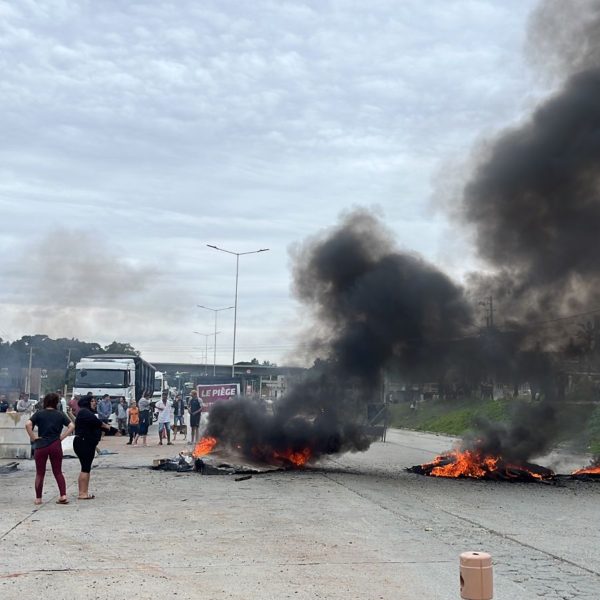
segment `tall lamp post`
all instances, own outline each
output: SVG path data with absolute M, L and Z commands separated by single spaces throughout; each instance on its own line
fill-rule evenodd
M 235 307 L 231 306 L 217 309 L 212 308 L 202 305 L 197 305 L 197 307 L 210 311 L 214 312 L 214 348 L 213 371 L 213 377 L 217 376 L 216 375 L 216 362 L 217 340 L 217 317 L 219 312 L 232 309 Z
M 232 377 L 235 377 L 235 361 L 236 339 L 237 317 L 238 291 L 239 267 L 239 257 L 245 255 L 259 253 L 268 251 L 270 249 L 260 249 L 253 251 L 239 253 L 224 249 L 213 245 L 207 244 L 208 247 L 219 251 L 234 255 L 236 256 L 236 276 L 235 291 L 234 314 L 233 350 L 232 365 Z
M 195 331 L 194 332 L 192 332 L 196 334 L 205 337 L 205 376 L 207 376 L 208 360 L 208 338 L 213 335 L 210 333 L 202 333 Z

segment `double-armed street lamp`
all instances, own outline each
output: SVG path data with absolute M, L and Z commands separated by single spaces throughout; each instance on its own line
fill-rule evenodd
M 236 339 L 237 317 L 238 289 L 239 269 L 239 257 L 244 255 L 260 253 L 268 251 L 270 249 L 259 249 L 254 251 L 242 252 L 235 252 L 218 247 L 214 245 L 207 244 L 208 247 L 219 251 L 234 255 L 236 256 L 236 272 L 235 291 L 234 314 L 233 350 L 232 365 L 232 377 L 235 377 L 235 361 Z
M 213 373 L 213 377 L 216 376 L 216 362 L 217 340 L 217 317 L 219 312 L 232 309 L 235 307 L 231 306 L 217 309 L 212 308 L 202 305 L 197 305 L 197 307 L 210 311 L 214 312 L 214 350 Z

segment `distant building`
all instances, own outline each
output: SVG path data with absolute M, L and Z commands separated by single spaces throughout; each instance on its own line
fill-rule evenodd
M 269 366 L 244 363 L 235 364 L 235 376 L 231 375 L 232 369 L 231 365 L 216 365 L 213 376 L 213 365 L 181 363 L 168 363 L 152 362 L 159 371 L 164 372 L 169 384 L 181 390 L 190 382 L 194 385 L 203 384 L 239 383 L 242 395 L 250 395 L 273 399 L 283 397 L 292 383 L 304 375 L 306 369 L 301 367 Z

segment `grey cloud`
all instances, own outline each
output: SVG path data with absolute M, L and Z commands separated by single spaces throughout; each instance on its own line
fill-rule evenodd
M 26 245 L 22 254 L 14 257 L 9 263 L 3 276 L 14 281 L 16 292 L 28 295 L 43 294 L 47 303 L 53 306 L 64 305 L 75 307 L 88 306 L 100 306 L 110 303 L 118 304 L 122 298 L 144 292 L 157 271 L 155 267 L 142 265 L 110 248 L 109 243 L 102 234 L 79 230 L 55 229 L 42 238 Z
M 287 245 L 334 221 L 341 209 L 358 204 L 380 203 L 399 236 L 430 256 L 437 252 L 439 225 L 422 205 L 431 191 L 429 180 L 440 160 L 464 151 L 481 128 L 512 118 L 526 102 L 531 86 L 519 53 L 527 15 L 535 1 L 513 0 L 501 3 L 445 2 L 280 2 L 265 0 L 249 3 L 210 1 L 120 2 L 84 3 L 69 0 L 53 3 L 3 3 L 0 24 L 0 128 L 4 136 L 0 154 L 0 204 L 5 218 L 0 228 L 0 246 L 23 254 L 32 240 L 40 240 L 58 226 L 85 230 L 123 252 L 125 268 L 159 264 L 148 292 L 137 296 L 138 305 L 149 307 L 163 336 L 188 337 L 193 317 L 186 313 L 198 293 L 189 282 L 207 282 L 214 301 L 231 299 L 231 266 L 201 253 L 207 240 L 238 247 L 273 246 L 273 256 L 243 267 L 251 281 L 268 278 L 267 290 L 282 304 L 268 308 L 269 319 L 288 319 L 293 301 L 280 299 L 290 285 L 285 252 Z M 260 325 L 240 324 L 242 334 L 260 338 Z M 248 307 L 269 304 L 257 294 L 247 297 Z M 9 279 L 5 297 L 18 295 L 15 279 Z M 178 319 L 170 319 L 168 300 L 177 305 Z M 30 268 L 25 260 L 23 273 L 39 269 L 39 260 Z M 35 289 L 35 280 L 28 276 L 28 289 Z M 160 318 L 155 302 L 169 317 Z M 424 235 L 415 236 L 415 222 Z

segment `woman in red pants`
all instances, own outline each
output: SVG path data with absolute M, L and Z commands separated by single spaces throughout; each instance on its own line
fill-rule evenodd
M 35 504 L 42 504 L 42 493 L 47 461 L 49 457 L 54 477 L 58 486 L 60 495 L 57 504 L 68 504 L 65 479 L 62 473 L 62 460 L 63 456 L 61 442 L 66 437 L 73 431 L 74 425 L 64 412 L 56 409 L 61 398 L 55 393 L 49 393 L 44 397 L 43 408 L 32 415 L 25 425 L 26 430 L 33 444 L 36 468 L 35 489 L 36 496 Z M 32 431 L 37 426 L 37 435 Z

